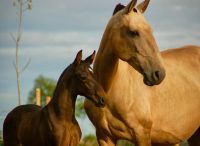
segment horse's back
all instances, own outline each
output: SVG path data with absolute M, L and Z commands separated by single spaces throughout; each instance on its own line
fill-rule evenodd
M 4 121 L 3 128 L 3 132 L 4 146 L 16 146 L 20 145 L 19 140 L 19 136 L 21 131 L 20 127 L 25 123 L 21 121 L 27 120 L 29 119 L 27 115 L 32 115 L 36 112 L 41 110 L 41 107 L 40 107 L 36 105 L 22 105 L 15 108 L 7 115 L 5 120 Z
M 196 46 L 188 45 L 189 46 L 184 46 L 180 48 L 169 49 L 162 52 L 161 53 L 164 60 L 168 61 L 172 60 L 170 61 L 182 62 L 185 64 L 188 63 L 192 65 L 196 65 L 191 63 L 197 62 L 195 63 L 200 64 L 200 46 Z
M 152 90 L 151 106 L 153 121 L 154 123 L 152 133 L 156 133 L 155 131 L 161 130 L 166 131 L 170 133 L 174 133 L 179 139 L 186 139 L 192 135 L 190 134 L 195 132 L 194 131 L 200 127 L 200 114 L 199 110 L 200 104 L 200 47 L 196 46 L 185 46 L 185 47 L 167 50 L 162 52 L 162 56 L 164 60 L 165 64 L 166 72 L 167 72 L 166 77 L 163 82 Z M 153 137 L 158 137 L 158 135 L 163 135 L 159 133 L 159 134 Z M 163 118 L 164 114 L 167 117 Z M 177 126 L 177 121 L 180 123 Z
M 185 78 L 185 79 L 189 78 L 195 82 L 200 85 L 200 47 L 198 46 L 184 46 L 184 47 L 172 49 L 167 50 L 162 52 L 162 56 L 164 60 L 165 64 L 165 68 L 168 75 L 169 76 L 173 78 L 177 75 L 174 74 L 176 74 L 180 76 L 184 76 Z M 178 76 L 177 79 L 179 78 Z M 178 81 L 177 82 L 178 84 Z
M 181 97 L 182 98 L 186 99 L 191 100 L 192 104 L 194 100 L 199 100 L 196 104 L 200 103 L 200 47 L 196 46 L 183 46 L 185 47 L 175 49 L 171 49 L 163 52 L 162 55 L 165 62 L 165 66 L 167 74 L 166 78 L 165 79 L 161 85 L 157 87 L 158 91 L 156 93 L 162 92 L 167 94 L 167 96 L 169 92 L 165 92 L 163 91 L 164 89 L 169 90 L 169 88 L 171 93 L 172 98 L 176 98 L 176 93 L 178 98 L 180 101 L 177 103 L 181 103 Z M 189 104 L 188 102 L 185 106 Z M 185 96 L 187 95 L 188 97 Z M 170 97 L 165 97 L 168 98 Z

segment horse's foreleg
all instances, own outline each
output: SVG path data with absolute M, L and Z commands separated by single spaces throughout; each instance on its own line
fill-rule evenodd
M 135 131 L 136 141 L 136 145 L 139 146 L 151 146 L 151 140 L 150 133 L 151 129 L 142 127 L 143 126 L 138 126 L 138 128 L 133 131 Z
M 171 145 L 167 145 L 169 144 L 165 145 L 167 144 L 152 144 L 152 146 L 180 146 L 179 144 Z
M 111 140 L 105 139 L 107 140 L 103 139 L 98 139 L 98 142 L 99 146 L 115 146 L 116 144 Z
M 150 135 L 138 135 L 140 136 L 136 137 L 136 146 L 151 146 L 151 140 L 149 136 Z
M 105 134 L 106 133 L 96 132 L 97 138 L 97 139 L 99 146 L 115 146 L 116 145 L 116 141 L 110 137 Z

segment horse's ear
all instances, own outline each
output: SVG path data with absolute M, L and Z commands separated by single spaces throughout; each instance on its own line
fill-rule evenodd
M 134 8 L 137 2 L 137 0 L 131 0 L 131 1 L 126 7 L 125 13 L 127 14 L 131 12 Z
M 120 3 L 118 4 L 117 4 L 113 12 L 113 15 L 117 14 L 116 13 L 126 7 Z
M 85 62 L 89 64 L 90 66 L 93 62 L 95 57 L 95 52 L 96 54 L 95 50 L 92 54 L 85 59 Z
M 146 0 L 144 1 L 137 6 L 137 9 L 142 13 L 144 13 L 147 8 L 150 1 L 151 0 Z
M 74 59 L 74 64 L 80 64 L 80 63 L 82 59 L 82 50 L 80 50 L 77 54 L 75 60 Z

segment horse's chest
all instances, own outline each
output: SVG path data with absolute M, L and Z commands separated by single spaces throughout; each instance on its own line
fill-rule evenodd
M 129 129 L 125 123 L 124 124 L 123 120 L 121 116 L 120 117 L 118 113 L 110 113 L 106 112 L 104 119 L 106 122 L 107 123 L 104 130 L 105 130 L 112 135 L 114 135 L 119 138 L 123 138 L 126 137 L 124 138 L 129 139 L 131 138 L 131 134 L 129 133 Z
M 71 124 L 67 126 L 62 130 L 62 135 L 60 137 L 60 146 L 78 146 L 81 136 L 81 132 L 80 128 L 78 124 Z

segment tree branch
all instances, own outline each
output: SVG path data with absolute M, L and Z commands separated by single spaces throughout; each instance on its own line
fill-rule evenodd
M 14 35 L 11 33 L 10 34 L 10 35 L 14 42 L 16 43 L 16 39 Z
M 30 63 L 31 61 L 30 57 L 24 67 L 20 70 L 20 73 L 23 73 Z
M 13 60 L 13 67 L 15 68 L 15 72 L 17 69 L 16 68 L 16 64 Z

